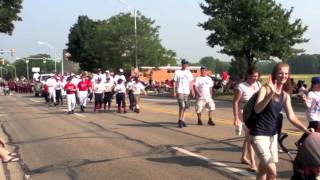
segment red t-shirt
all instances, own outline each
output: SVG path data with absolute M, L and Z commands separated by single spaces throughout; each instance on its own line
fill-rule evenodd
M 65 89 L 67 94 L 75 94 L 75 91 L 70 90 L 72 89 L 76 89 L 76 86 L 73 84 L 69 82 L 64 86 L 64 90 Z
M 93 86 L 92 82 L 88 79 L 84 82 L 86 82 L 88 86 L 88 88 L 92 88 Z
M 88 85 L 87 81 L 82 81 L 80 82 L 79 82 L 77 86 L 80 92 L 81 91 L 87 91 L 88 89 Z

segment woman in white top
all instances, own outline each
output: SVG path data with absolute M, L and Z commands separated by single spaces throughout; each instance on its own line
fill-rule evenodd
M 235 89 L 233 102 L 234 124 L 235 126 L 242 127 L 245 133 L 245 139 L 243 144 L 241 160 L 242 163 L 250 165 L 250 169 L 254 171 L 257 171 L 255 160 L 255 154 L 250 142 L 249 130 L 246 127 L 242 121 L 242 109 L 245 103 L 249 100 L 251 96 L 259 90 L 262 84 L 258 81 L 260 74 L 259 70 L 255 68 L 250 68 L 247 72 L 247 76 L 245 81 L 239 84 L 237 88 Z
M 139 103 L 140 105 L 140 95 L 142 90 L 146 96 L 148 94 L 146 93 L 144 85 L 139 81 L 138 77 L 135 77 L 133 83 L 133 89 L 132 87 L 135 103 L 135 110 L 133 110 L 137 113 L 140 113 L 140 108 Z
M 102 84 L 102 80 L 99 76 L 95 84 L 94 85 L 94 91 L 95 101 L 94 112 L 97 112 L 97 109 L 101 109 L 103 101 L 103 95 L 105 91 L 105 87 L 103 83 Z

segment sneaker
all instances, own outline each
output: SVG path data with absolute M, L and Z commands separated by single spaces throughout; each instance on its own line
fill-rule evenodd
M 181 128 L 183 127 L 183 122 L 184 121 L 180 120 L 178 122 L 178 127 Z
M 80 111 L 83 112 L 84 112 L 84 106 L 80 106 Z
M 198 125 L 203 125 L 202 121 L 199 119 L 198 120 Z
M 68 111 L 68 114 L 72 114 L 72 111 Z
M 74 110 L 72 110 L 71 113 L 74 114 Z
M 139 113 L 140 113 L 140 109 L 135 109 L 134 112 Z
M 211 120 L 213 119 L 209 119 L 208 121 L 208 125 L 215 126 L 215 123 Z
M 186 121 L 182 121 L 183 126 L 186 127 L 187 127 L 187 126 L 185 122 Z

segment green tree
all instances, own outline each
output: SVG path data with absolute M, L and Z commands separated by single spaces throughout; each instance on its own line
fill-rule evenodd
M 288 64 L 290 65 L 290 69 L 292 73 L 299 74 L 311 74 L 320 73 L 320 55 L 318 54 L 313 54 L 311 55 L 307 54 L 303 54 L 301 55 L 292 57 L 288 59 Z
M 19 14 L 22 7 L 22 0 L 0 0 L 0 32 L 3 33 L 11 35 L 14 29 L 14 21 L 20 21 L 23 19 L 17 15 Z
M 222 46 L 221 52 L 233 57 L 235 61 L 239 61 L 243 62 L 243 57 L 245 60 L 246 68 L 254 66 L 258 60 L 268 60 L 272 57 L 277 57 L 285 61 L 291 56 L 304 50 L 293 48 L 296 44 L 309 41 L 301 37 L 308 27 L 302 25 L 301 19 L 296 19 L 291 24 L 290 19 L 293 9 L 287 10 L 283 8 L 273 0 L 205 0 L 205 3 L 199 4 L 205 14 L 211 18 L 205 22 L 200 24 L 199 26 L 208 31 L 212 32 L 207 38 L 208 43 L 211 47 Z M 235 70 L 240 67 L 234 67 Z
M 204 57 L 199 61 L 201 66 L 205 66 L 212 71 L 216 73 L 219 73 L 223 71 L 228 70 L 230 65 L 229 62 L 225 62 L 221 61 L 218 59 L 216 59 L 212 57 Z
M 176 54 L 174 51 L 165 49 L 161 44 L 161 41 L 159 37 L 159 26 L 155 26 L 154 21 L 138 13 L 137 22 L 137 38 L 135 40 L 134 30 L 133 17 L 129 14 L 121 13 L 103 21 L 94 21 L 85 16 L 78 17 L 78 22 L 71 28 L 69 36 L 68 50 L 71 54 L 71 60 L 79 63 L 82 70 L 87 70 L 92 71 L 98 67 L 115 70 L 121 67 L 128 70 L 135 66 L 135 49 L 137 52 L 138 66 L 160 66 L 169 64 L 176 65 L 175 60 Z M 134 41 L 137 40 L 137 50 Z

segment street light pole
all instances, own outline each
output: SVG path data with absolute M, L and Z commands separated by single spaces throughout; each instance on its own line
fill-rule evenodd
M 56 57 L 56 52 L 54 47 L 50 44 L 45 42 L 40 41 L 36 42 L 40 45 L 44 45 L 48 47 L 49 47 L 49 54 L 51 54 L 51 49 L 53 52 L 53 57 L 55 64 L 55 72 L 57 72 L 57 68 Z
M 130 12 L 131 10 L 131 14 L 133 14 L 134 18 L 134 28 L 135 44 L 135 67 L 138 68 L 138 53 L 137 55 L 138 51 L 137 38 L 137 11 L 136 9 L 131 7 L 125 0 L 119 0 L 119 2 L 125 5 Z
M 29 61 L 27 58 L 25 61 L 26 62 L 27 72 L 27 80 L 29 80 L 29 69 L 28 65 Z

